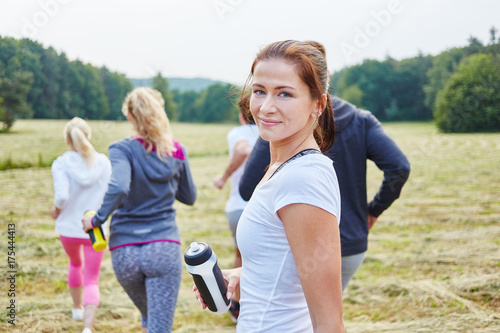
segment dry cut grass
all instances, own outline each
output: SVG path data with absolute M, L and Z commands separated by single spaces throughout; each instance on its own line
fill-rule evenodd
M 431 123 L 395 123 L 383 125 L 411 160 L 412 172 L 399 200 L 380 217 L 370 236 L 369 251 L 362 267 L 355 276 L 344 296 L 344 319 L 347 332 L 500 332 L 500 134 L 443 135 L 436 132 Z M 67 258 L 53 229 L 53 222 L 48 215 L 53 195 L 50 168 L 31 168 L 0 171 L 0 221 L 2 229 L 4 264 L 7 256 L 7 223 L 16 224 L 16 255 L 17 267 L 16 302 L 16 327 L 7 323 L 8 287 L 5 278 L 0 281 L 0 331 L 17 332 L 81 332 L 81 322 L 71 321 L 71 300 L 66 284 Z M 232 260 L 232 243 L 224 214 L 224 207 L 228 192 L 227 186 L 221 193 L 212 186 L 212 178 L 222 171 L 227 161 L 226 134 L 232 125 L 172 124 L 176 138 L 187 146 L 191 165 L 199 193 L 197 202 L 192 208 L 177 203 L 179 225 L 185 249 L 191 241 L 207 241 L 214 247 L 222 267 L 230 267 Z M 0 161 L 7 159 L 35 163 L 41 157 L 49 162 L 66 149 L 60 134 L 65 121 L 17 121 L 12 134 L 0 134 Z M 103 262 L 100 282 L 101 300 L 95 332 L 140 332 L 139 313 L 117 282 L 107 252 Z M 191 291 L 191 276 L 184 270 L 176 312 L 174 332 L 235 332 L 235 327 L 227 315 L 216 316 L 201 310 Z M 105 152 L 109 143 L 132 133 L 128 123 L 106 122 L 91 122 L 94 132 L 94 143 L 98 151 Z M 381 173 L 369 162 L 369 196 L 374 194 L 381 180 Z

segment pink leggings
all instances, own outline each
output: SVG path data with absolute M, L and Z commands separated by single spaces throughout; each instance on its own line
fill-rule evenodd
M 97 252 L 93 248 L 90 239 L 72 238 L 70 237 L 60 236 L 62 244 L 70 260 L 68 272 L 67 281 L 69 287 L 78 287 L 83 285 L 84 289 L 83 296 L 83 305 L 92 304 L 98 306 L 100 297 L 99 286 L 99 276 L 101 264 L 104 255 L 104 251 Z M 82 263 L 82 246 L 85 260 L 83 270 Z

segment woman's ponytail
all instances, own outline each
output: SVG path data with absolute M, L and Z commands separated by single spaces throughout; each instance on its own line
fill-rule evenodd
M 335 129 L 334 116 L 333 105 L 331 99 L 330 94 L 326 93 L 327 101 L 326 106 L 324 110 L 318 119 L 318 125 L 314 132 L 314 136 L 320 148 L 321 152 L 325 152 L 329 150 L 333 146 L 335 135 Z
M 68 142 L 72 144 L 73 148 L 81 155 L 85 162 L 88 167 L 92 166 L 95 158 L 95 150 L 93 146 L 90 142 L 91 134 L 91 129 L 87 122 L 80 118 L 76 117 L 69 121 L 66 125 L 63 132 L 65 137 Z

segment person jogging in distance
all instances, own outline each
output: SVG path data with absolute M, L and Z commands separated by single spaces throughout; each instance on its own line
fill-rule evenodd
M 71 151 L 66 152 L 54 161 L 51 168 L 54 182 L 54 205 L 49 213 L 56 221 L 56 231 L 60 236 L 61 242 L 69 258 L 69 263 L 67 281 L 73 301 L 72 316 L 74 320 L 83 320 L 84 328 L 83 333 L 91 333 L 95 320 L 100 300 L 99 277 L 104 251 L 94 251 L 89 235 L 82 230 L 80 220 L 86 210 L 95 209 L 99 207 L 106 191 L 111 174 L 111 164 L 106 155 L 97 153 L 90 142 L 91 134 L 91 129 L 87 122 L 80 118 L 75 117 L 66 124 L 62 133 Z
M 180 235 L 176 222 L 176 212 L 173 205 L 176 200 L 191 206 L 196 200 L 196 189 L 191 173 L 186 150 L 180 143 L 173 139 L 168 119 L 164 109 L 164 100 L 158 90 L 142 87 L 135 89 L 126 96 L 122 111 L 135 130 L 135 135 L 111 144 L 109 151 L 113 174 L 102 204 L 94 217 L 85 217 L 82 221 L 84 228 L 87 232 L 96 226 L 102 225 L 111 214 L 109 245 L 114 272 L 119 282 L 141 313 L 142 319 L 142 331 L 151 333 L 171 332 L 182 272 Z

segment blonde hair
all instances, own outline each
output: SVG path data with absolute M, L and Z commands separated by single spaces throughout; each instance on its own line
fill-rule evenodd
M 87 166 L 91 166 L 93 164 L 95 156 L 95 150 L 93 146 L 90 142 L 91 136 L 91 129 L 86 121 L 78 117 L 75 117 L 66 124 L 63 131 L 63 135 L 67 142 L 71 143 L 73 147 L 83 158 Z
M 139 87 L 130 92 L 126 97 L 122 107 L 122 112 L 125 116 L 130 115 L 131 122 L 134 128 L 144 141 L 144 146 L 148 154 L 155 148 L 159 158 L 162 159 L 167 156 L 171 156 L 176 150 L 174 145 L 172 133 L 170 127 L 169 121 L 164 108 L 164 99 L 159 91 L 146 87 Z

